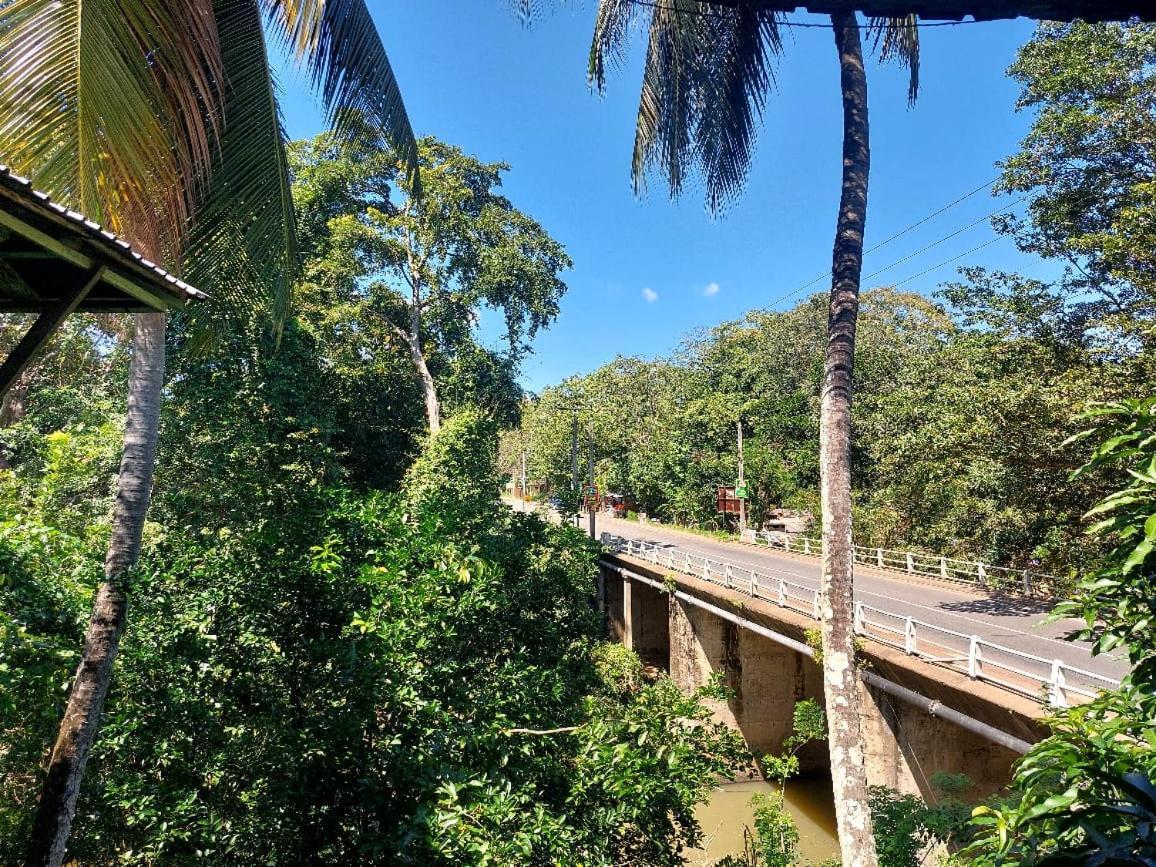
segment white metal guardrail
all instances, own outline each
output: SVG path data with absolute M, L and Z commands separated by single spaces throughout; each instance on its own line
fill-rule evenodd
M 1120 686 L 1118 680 L 1073 666 L 1061 659 L 1047 659 L 903 615 L 856 602 L 854 614 L 855 634 L 897 649 L 932 664 L 958 671 L 977 681 L 986 682 L 1057 707 L 1069 707 L 1074 699 L 1091 699 L 1103 690 Z M 819 590 L 780 577 L 762 573 L 750 567 L 718 560 L 686 549 L 602 533 L 601 542 L 610 549 L 750 595 L 819 620 Z
M 983 563 L 908 551 L 901 551 L 853 545 L 855 562 L 881 569 L 976 585 L 989 589 L 1040 596 L 1049 596 L 1069 582 L 1064 578 L 1040 572 L 1002 567 Z M 817 556 L 821 555 L 821 540 L 787 533 L 763 530 L 752 534 L 756 543 L 788 552 Z

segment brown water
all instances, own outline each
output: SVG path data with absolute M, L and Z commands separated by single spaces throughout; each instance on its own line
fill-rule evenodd
M 686 859 L 687 865 L 710 865 L 729 854 L 742 854 L 744 827 L 753 827 L 753 810 L 749 802 L 754 794 L 776 792 L 777 786 L 763 781 L 727 783 L 717 788 L 709 802 L 700 806 L 696 813 L 706 839 L 706 848 L 689 852 Z M 800 832 L 799 853 L 803 864 L 819 862 L 839 856 L 835 827 L 834 807 L 830 781 L 822 778 L 792 779 L 786 789 L 786 805 Z

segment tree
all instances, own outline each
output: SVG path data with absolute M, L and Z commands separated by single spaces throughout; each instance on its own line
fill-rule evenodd
M 1156 596 L 1156 427 L 1156 397 L 1101 404 L 1083 416 L 1094 425 L 1073 439 L 1092 445 L 1088 461 L 1076 471 L 1077 477 L 1098 468 L 1110 468 L 1121 486 L 1087 512 L 1089 536 L 1107 541 L 1112 549 L 1103 566 L 1084 578 L 1073 597 L 1057 606 L 1054 617 L 1078 617 L 1087 625 L 1077 637 L 1093 642 L 1093 654 L 1122 650 L 1132 668 L 1117 690 L 1106 691 L 1093 701 L 1059 713 L 1049 720 L 1053 734 L 1033 747 L 1017 764 L 1010 802 L 997 808 L 981 807 L 972 814 L 980 835 L 970 850 L 979 864 L 1068 865 L 1149 865 L 1156 861 L 1156 747 L 1151 736 L 1156 727 L 1156 632 L 1153 628 L 1153 600 Z
M 1021 49 L 1009 73 L 1022 87 L 1017 107 L 1037 112 L 1020 151 L 1005 161 L 997 190 L 1030 198 L 1025 219 L 1003 217 L 999 227 L 1013 235 L 1020 249 L 1065 262 L 1069 269 L 1055 288 L 1065 319 L 1088 331 L 1100 330 L 1101 345 L 1118 348 L 1121 331 L 1152 344 L 1152 323 L 1156 315 L 1156 221 L 1156 185 L 1151 181 L 1156 158 L 1156 25 L 1141 23 L 1052 23 L 1041 24 L 1031 40 Z
M 280 125 L 262 25 L 262 7 L 255 0 L 98 2 L 17 0 L 0 10 L 0 134 L 7 164 L 45 190 L 134 243 L 147 256 L 185 270 L 189 277 L 234 303 L 251 303 L 262 295 L 262 279 L 273 285 L 272 306 L 283 312 L 296 257 L 294 225 Z M 99 588 L 83 653 L 50 763 L 27 862 L 56 865 L 62 863 L 80 784 L 99 720 L 125 620 L 124 574 L 136 560 L 151 491 L 165 358 L 165 316 L 144 312 L 136 317 L 126 432 L 104 580 Z M 393 74 L 363 0 L 276 0 L 263 5 L 271 25 L 298 58 L 307 61 L 334 117 L 342 123 L 352 109 L 363 112 L 397 147 L 416 178 L 416 146 Z
M 528 341 L 557 315 L 559 299 L 566 289 L 558 274 L 571 264 L 562 247 L 537 222 L 517 209 L 499 190 L 507 164 L 482 162 L 452 146 L 427 137 L 417 144 L 422 183 L 420 197 L 397 154 L 374 142 L 348 147 L 329 134 L 293 148 L 294 173 L 305 202 L 318 262 L 310 277 L 328 286 L 346 285 L 346 295 L 360 301 L 365 314 L 377 316 L 408 354 L 422 390 L 429 430 L 435 434 L 441 425 L 442 399 L 434 369 L 438 355 L 450 370 L 456 362 L 480 360 L 473 337 L 481 308 L 500 311 L 506 323 L 506 367 L 515 366 L 528 349 Z
M 466 411 L 452 415 L 407 476 L 403 492 L 350 490 L 323 470 L 331 455 L 331 384 L 323 357 L 290 318 L 282 336 L 282 351 L 263 364 L 232 358 L 182 369 L 165 401 L 162 441 L 186 442 L 196 461 L 165 453 L 151 516 L 162 524 L 149 535 L 133 579 L 133 629 L 126 634 L 102 729 L 85 782 L 69 857 L 84 865 L 301 864 L 508 864 L 680 865 L 683 847 L 702 842 L 694 806 L 750 762 L 738 733 L 712 718 L 704 698 L 724 695 L 718 687 L 690 697 L 664 676 L 651 680 L 632 651 L 606 642 L 589 600 L 595 547 L 581 533 L 512 512 L 496 502 L 491 420 Z M 55 700 L 89 595 L 89 547 L 53 526 L 58 510 L 25 510 L 17 486 L 39 501 L 56 482 L 26 464 L 0 486 L 0 633 L 20 655 L 0 672 L 0 863 L 20 863 L 40 747 L 38 733 L 55 723 Z M 227 472 L 204 482 L 195 475 L 215 451 Z M 79 461 L 73 472 L 100 477 L 104 468 Z M 227 387 L 235 381 L 241 396 L 229 401 Z M 28 633 L 6 631 L 10 617 Z M 198 498 L 208 515 L 189 514 Z M 261 461 L 249 477 L 243 464 Z
M 830 722 L 829 741 L 838 830 L 844 865 L 875 865 L 858 708 L 852 627 L 853 571 L 851 527 L 851 406 L 855 333 L 868 188 L 869 152 L 866 81 L 858 22 L 852 10 L 830 16 L 840 65 L 844 115 L 843 182 L 834 247 L 820 426 L 820 484 L 823 520 L 822 630 L 824 651 L 824 690 Z M 680 191 L 692 163 L 701 167 L 709 206 L 715 211 L 741 191 L 754 147 L 755 127 L 773 77 L 768 60 L 782 50 L 778 13 L 750 2 L 725 7 L 698 0 L 649 7 L 649 38 L 636 131 L 632 168 L 636 189 L 642 185 L 647 169 L 657 164 L 674 195 Z M 621 52 L 631 35 L 631 22 L 638 9 L 631 0 L 601 0 L 590 58 L 590 76 L 600 89 L 604 87 L 606 60 Z M 914 16 L 872 20 L 867 26 L 883 58 L 898 57 L 911 68 L 909 99 L 914 100 L 918 86 L 918 30 Z

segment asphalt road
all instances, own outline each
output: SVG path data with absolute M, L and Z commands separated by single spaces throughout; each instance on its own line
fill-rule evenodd
M 856 565 L 856 600 L 863 604 L 965 634 L 1049 660 L 1060 659 L 1066 664 L 1118 679 L 1127 672 L 1127 663 L 1113 655 L 1091 656 L 1087 645 L 1065 639 L 1079 628 L 1081 622 L 1070 619 L 1046 622 L 1049 605 L 1042 601 L 1007 595 L 995 595 L 932 579 L 914 578 Z M 608 532 L 626 538 L 642 540 L 706 555 L 717 560 L 757 569 L 760 573 L 817 589 L 821 572 L 818 558 L 785 554 L 738 543 L 715 540 L 659 526 L 617 519 L 601 512 L 597 517 L 597 533 Z M 582 527 L 586 528 L 586 516 L 582 516 Z

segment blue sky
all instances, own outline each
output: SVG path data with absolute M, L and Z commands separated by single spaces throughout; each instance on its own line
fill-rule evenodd
M 535 353 L 525 364 L 523 382 L 534 390 L 596 367 L 618 354 L 659 355 L 672 351 L 684 334 L 758 308 L 786 308 L 801 296 L 783 297 L 827 271 L 839 192 L 841 112 L 835 51 L 829 29 L 790 29 L 746 192 L 721 218 L 710 218 L 697 188 L 672 203 L 658 178 L 643 199 L 634 197 L 628 175 L 642 56 L 641 43 L 601 99 L 587 87 L 586 58 L 596 0 L 574 0 L 525 28 L 505 0 L 369 0 L 419 135 L 432 134 L 484 159 L 511 163 L 505 190 L 518 207 L 532 215 L 565 245 L 574 262 L 559 319 L 535 344 Z M 1023 20 L 924 29 L 921 99 L 913 110 L 906 106 L 906 76 L 899 68 L 871 63 L 868 71 L 873 154 L 867 248 L 994 178 L 996 161 L 1014 152 L 1031 119 L 1014 111 L 1018 88 L 1003 74 L 1033 27 Z M 1009 204 L 984 191 L 867 257 L 865 276 Z M 1018 254 L 1009 240 L 1000 239 L 969 256 L 901 286 L 929 294 L 962 263 L 1018 270 L 1030 276 L 1047 276 L 1047 264 Z M 870 286 L 903 280 L 995 238 L 986 221 L 868 281 Z M 282 75 L 284 115 L 291 136 L 311 135 L 323 127 L 322 113 L 299 74 Z M 823 280 L 805 291 L 824 290 Z

